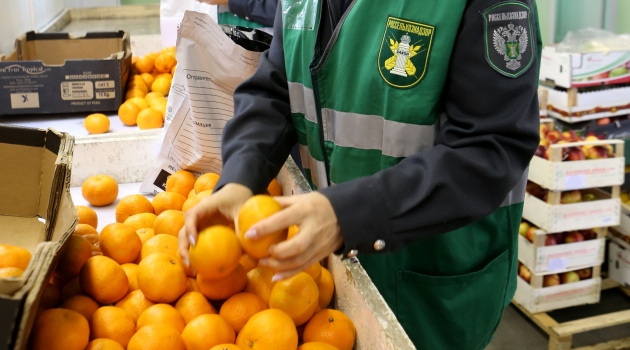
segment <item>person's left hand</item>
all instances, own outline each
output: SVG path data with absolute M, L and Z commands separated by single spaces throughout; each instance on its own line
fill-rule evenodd
M 226 5 L 228 4 L 228 0 L 196 0 L 199 2 L 205 3 L 213 5 Z
M 260 259 L 260 264 L 275 270 L 274 281 L 290 277 L 306 269 L 316 262 L 321 260 L 341 247 L 343 243 L 343 239 L 336 215 L 328 199 L 319 192 L 311 192 L 307 194 L 279 197 L 273 197 L 280 203 L 284 209 L 268 218 L 252 225 L 246 236 L 251 239 L 262 237 L 269 233 L 286 228 L 295 224 L 299 226 L 299 233 L 289 240 L 270 246 L 271 257 Z

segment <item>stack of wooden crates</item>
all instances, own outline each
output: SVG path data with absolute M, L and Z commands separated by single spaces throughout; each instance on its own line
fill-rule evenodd
M 544 312 L 572 306 L 599 302 L 602 279 L 600 275 L 605 250 L 608 227 L 619 225 L 621 202 L 619 198 L 620 186 L 624 181 L 624 170 L 623 141 L 615 140 L 569 142 L 550 145 L 548 159 L 536 156 L 531 160 L 528 180 L 547 190 L 546 202 L 527 192 L 525 199 L 523 217 L 532 227 L 536 227 L 531 241 L 519 234 L 519 261 L 532 273 L 528 281 L 519 276 L 517 291 L 513 300 L 531 313 Z M 570 147 L 579 147 L 585 145 L 610 145 L 614 152 L 609 158 L 569 161 L 563 160 L 563 149 Z M 544 286 L 543 281 L 546 275 L 562 274 L 571 271 L 576 271 L 590 268 L 591 276 L 569 283 L 563 283 L 551 286 Z M 553 245 L 546 245 L 547 236 L 592 229 L 596 233 L 592 239 L 567 243 L 559 242 Z M 584 195 L 588 193 L 592 200 L 568 204 L 561 203 L 562 192 L 578 190 Z M 553 127 L 552 121 L 544 121 Z

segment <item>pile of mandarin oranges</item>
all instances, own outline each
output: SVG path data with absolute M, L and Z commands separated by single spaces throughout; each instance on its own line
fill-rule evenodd
M 178 233 L 184 224 L 184 213 L 211 194 L 219 178 L 218 174 L 210 172 L 198 176 L 186 170 L 179 170 L 167 178 L 166 189 L 150 199 L 140 194 L 130 194 L 118 199 L 118 183 L 112 177 L 101 174 L 86 179 L 82 186 L 82 195 L 90 205 L 76 206 L 79 222 L 63 248 L 57 267 L 45 288 L 29 339 L 29 350 L 115 349 L 224 350 L 350 350 L 354 347 L 356 332 L 353 322 L 342 312 L 331 307 L 334 290 L 332 274 L 319 262 L 290 278 L 272 282 L 273 270 L 258 264 L 258 260 L 266 256 L 269 245 L 292 238 L 300 232 L 297 225 L 276 233 L 266 240 L 246 241 L 242 234 L 254 223 L 280 210 L 280 204 L 272 197 L 281 195 L 281 186 L 275 178 L 268 186 L 268 194 L 255 196 L 246 201 L 238 215 L 238 233 L 232 225 L 213 225 L 200 230 L 196 244 L 189 251 L 190 267 L 184 263 L 178 253 Z M 94 207 L 115 206 L 115 222 L 105 224 L 99 232 L 99 218 Z
M 132 68 L 131 73 L 126 83 L 124 101 L 118 109 L 118 116 L 123 124 L 127 126 L 136 126 L 140 129 L 150 129 L 163 127 L 166 112 L 167 100 L 177 63 L 174 45 L 157 52 L 149 53 L 143 56 L 132 56 Z M 85 129 L 91 134 L 101 134 L 110 130 L 110 120 L 104 113 L 94 113 L 87 116 L 84 122 Z

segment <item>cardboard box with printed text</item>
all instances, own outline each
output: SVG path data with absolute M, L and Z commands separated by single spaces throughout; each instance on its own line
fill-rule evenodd
M 74 37 L 66 33 L 41 33 L 29 32 L 16 39 L 14 52 L 7 56 L 0 54 L 0 115 L 11 115 L 116 111 L 122 102 L 125 83 L 129 75 L 131 67 L 131 50 L 129 34 L 125 31 L 88 33 L 82 37 Z

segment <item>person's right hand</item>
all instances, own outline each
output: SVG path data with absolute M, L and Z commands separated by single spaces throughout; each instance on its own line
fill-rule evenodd
M 232 226 L 243 203 L 253 195 L 252 191 L 248 188 L 242 185 L 234 183 L 229 183 L 216 192 L 209 196 L 204 198 L 196 205 L 185 213 L 185 225 L 180 231 L 178 236 L 179 246 L 179 254 L 184 262 L 189 266 L 189 249 L 190 245 L 195 245 L 199 231 L 212 225 L 220 225 Z

